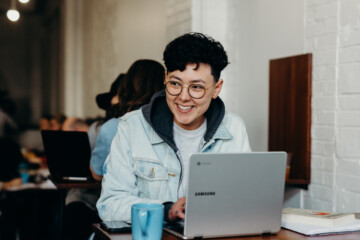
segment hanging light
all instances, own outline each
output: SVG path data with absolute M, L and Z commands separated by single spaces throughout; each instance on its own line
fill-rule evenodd
M 7 16 L 9 20 L 14 22 L 19 20 L 20 17 L 20 13 L 16 10 L 16 0 L 11 0 L 11 6 L 9 10 L 7 12 Z
M 11 9 L 7 11 L 7 16 L 9 20 L 14 22 L 19 20 L 20 16 L 19 12 L 15 9 Z
M 18 1 L 24 4 L 28 3 L 30 0 L 20 0 Z

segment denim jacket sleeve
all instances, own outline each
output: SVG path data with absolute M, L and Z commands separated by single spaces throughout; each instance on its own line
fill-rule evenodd
M 91 155 L 90 163 L 91 167 L 96 174 L 99 175 L 103 175 L 103 169 L 104 163 L 110 151 L 110 149 L 111 143 L 117 131 L 118 125 L 118 119 L 111 119 L 104 124 L 103 124 L 96 139 L 95 147 L 92 152 Z
M 161 203 L 164 201 L 142 198 L 139 197 L 139 191 L 137 183 L 137 178 L 135 174 L 134 165 L 131 152 L 131 132 L 127 126 L 126 121 L 120 120 L 117 133 L 111 145 L 111 149 L 104 166 L 104 177 L 102 181 L 102 192 L 100 198 L 97 203 L 97 208 L 100 216 L 103 221 L 124 221 L 131 222 L 131 206 L 136 203 L 142 202 Z
M 95 147 L 91 154 L 90 164 L 92 169 L 98 175 L 103 175 L 103 166 L 107 156 L 108 155 L 110 146 L 107 145 L 103 135 L 103 133 L 101 130 L 100 132 L 96 139 Z

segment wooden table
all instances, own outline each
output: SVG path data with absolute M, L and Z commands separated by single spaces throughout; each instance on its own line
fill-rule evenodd
M 265 240 L 263 239 L 272 240 L 352 240 L 356 240 L 360 239 L 360 232 L 343 234 L 332 235 L 324 236 L 309 237 L 286 229 L 281 229 L 279 233 L 275 235 L 263 236 L 251 236 L 243 237 L 225 238 L 222 239 L 226 240 Z M 98 224 L 94 224 L 93 229 L 95 233 L 95 237 L 94 240 L 132 240 L 132 234 L 121 234 L 109 233 L 100 228 Z M 178 238 L 164 231 L 163 235 L 162 240 L 178 240 Z M 219 240 L 222 238 L 217 238 L 215 239 Z
M 57 189 L 63 189 L 82 188 L 101 188 L 101 181 L 97 181 L 93 179 L 92 180 L 82 181 L 78 181 L 62 180 L 60 181 L 50 176 L 49 179 L 53 182 Z

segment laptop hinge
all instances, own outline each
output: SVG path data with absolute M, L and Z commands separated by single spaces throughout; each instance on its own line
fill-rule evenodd
M 269 230 L 264 230 L 262 234 L 264 236 L 271 235 L 271 231 Z
M 199 240 L 203 239 L 203 235 L 195 235 L 194 238 L 194 240 Z

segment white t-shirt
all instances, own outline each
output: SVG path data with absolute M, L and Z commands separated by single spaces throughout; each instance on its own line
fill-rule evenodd
M 205 118 L 204 122 L 198 129 L 192 130 L 185 130 L 179 126 L 174 122 L 173 132 L 174 138 L 175 143 L 178 148 L 180 154 L 179 155 L 182 166 L 182 181 L 178 190 L 178 198 L 185 196 L 188 183 L 187 184 L 188 178 L 189 164 L 190 156 L 194 153 L 200 152 L 202 143 L 203 137 L 206 131 L 207 123 Z

